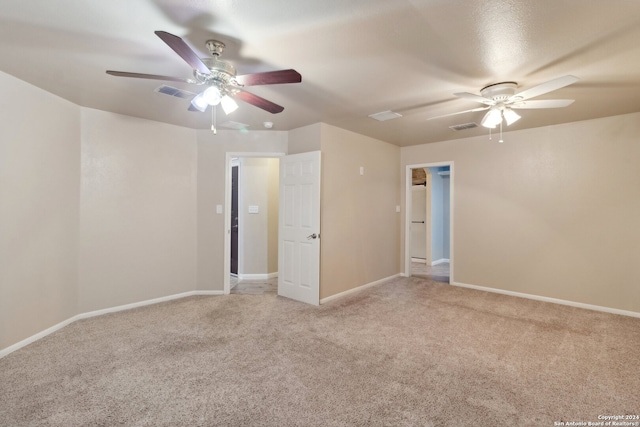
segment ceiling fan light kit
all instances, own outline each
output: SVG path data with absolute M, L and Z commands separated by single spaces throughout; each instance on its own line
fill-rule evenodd
M 502 115 L 500 110 L 492 108 L 486 113 L 481 122 L 481 126 L 488 128 L 495 128 L 502 120 Z
M 233 98 L 228 95 L 221 96 L 220 90 L 216 86 L 211 86 L 204 91 L 196 95 L 191 101 L 191 105 L 203 113 L 209 106 L 216 106 L 220 104 L 224 110 L 225 114 L 229 115 L 237 109 L 238 105 Z
M 501 125 L 503 118 L 507 126 L 511 125 L 521 118 L 521 116 L 511 109 L 507 107 L 501 106 L 499 107 L 493 107 L 486 113 L 481 122 L 481 126 L 488 128 L 495 128 L 499 123 Z
M 511 109 L 507 108 L 506 107 L 502 113 L 508 127 L 510 125 L 518 121 L 521 117 L 521 116 Z
M 219 59 L 225 47 L 225 43 L 215 40 L 208 40 L 205 44 L 211 55 L 211 58 L 201 58 L 179 37 L 163 31 L 156 31 L 155 34 L 161 39 L 185 61 L 193 70 L 193 79 L 188 79 L 158 75 L 108 70 L 107 74 L 120 77 L 126 77 L 183 82 L 207 87 L 192 98 L 189 111 L 196 111 L 205 112 L 208 107 L 212 106 L 212 130 L 215 130 L 215 109 L 219 104 L 227 115 L 240 108 L 234 98 L 239 99 L 273 114 L 280 113 L 285 108 L 272 102 L 244 90 L 246 86 L 298 83 L 302 80 L 301 75 L 293 69 L 272 71 L 238 76 L 235 68 L 232 64 Z
M 220 102 L 224 112 L 228 115 L 230 114 L 239 108 L 238 104 L 237 104 L 233 98 L 227 95 L 223 96 L 225 97 L 222 97 Z
M 429 120 L 466 113 L 488 110 L 481 122 L 481 126 L 492 129 L 500 125 L 502 131 L 503 120 L 509 126 L 517 121 L 522 117 L 513 109 L 532 109 L 561 108 L 570 105 L 575 100 L 565 99 L 541 100 L 528 101 L 530 99 L 551 92 L 577 82 L 578 78 L 571 75 L 567 75 L 543 83 L 515 94 L 517 83 L 511 81 L 498 83 L 486 86 L 480 90 L 480 95 L 473 94 L 468 92 L 454 93 L 455 96 L 484 104 L 486 106 L 468 110 L 429 118 Z M 499 142 L 503 142 L 501 137 Z

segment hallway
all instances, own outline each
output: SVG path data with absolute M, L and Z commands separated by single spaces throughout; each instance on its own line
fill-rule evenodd
M 235 276 L 230 277 L 230 294 L 250 294 L 254 295 L 271 294 L 277 294 L 278 277 L 262 280 L 240 280 Z
M 447 262 L 438 264 L 433 266 L 429 266 L 424 263 L 412 262 L 411 265 L 411 274 L 417 276 L 428 278 L 434 281 L 440 282 L 449 283 L 450 271 L 450 264 Z

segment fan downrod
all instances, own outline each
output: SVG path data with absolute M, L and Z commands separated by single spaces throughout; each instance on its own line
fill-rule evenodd
M 219 57 L 222 53 L 225 47 L 225 43 L 215 40 L 207 40 L 205 44 L 211 55 L 215 57 Z

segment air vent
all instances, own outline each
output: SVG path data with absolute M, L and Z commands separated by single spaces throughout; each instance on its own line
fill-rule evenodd
M 386 111 L 385 111 L 369 115 L 370 118 L 380 121 L 385 121 L 402 117 L 402 115 L 398 113 L 388 110 Z
M 194 97 L 196 94 L 166 85 L 161 85 L 155 90 L 156 92 L 176 97 L 184 99 L 188 99 Z
M 249 125 L 238 122 L 231 121 L 227 121 L 219 125 L 222 127 L 230 129 L 243 131 L 248 129 Z
M 459 131 L 463 130 L 470 129 L 478 127 L 478 126 L 476 123 L 472 122 L 471 123 L 467 123 L 450 126 L 449 128 L 455 131 Z

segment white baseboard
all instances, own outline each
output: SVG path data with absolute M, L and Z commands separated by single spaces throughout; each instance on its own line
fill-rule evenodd
M 191 296 L 202 295 L 212 296 L 213 295 L 224 295 L 224 291 L 213 290 L 211 291 L 191 291 L 143 301 L 109 308 L 82 313 L 74 316 L 42 331 L 23 340 L 4 349 L 0 349 L 0 359 L 9 354 L 69 325 L 78 320 L 85 319 L 102 315 L 131 309 Z
M 131 309 L 164 302 L 196 295 L 222 295 L 222 291 L 190 291 L 184 293 L 176 294 L 129 304 L 122 305 L 80 314 L 74 317 L 75 320 L 83 319 L 102 315 Z M 217 292 L 214 294 L 208 293 L 210 292 Z
M 278 272 L 271 272 L 273 273 L 261 274 L 238 274 L 238 276 L 237 276 L 239 280 L 267 280 L 269 279 L 278 277 Z
M 432 261 L 430 265 L 432 266 L 444 263 L 449 263 L 450 261 L 449 259 L 443 258 L 438 260 Z M 429 263 L 425 260 L 427 259 L 419 258 L 415 258 L 411 257 L 411 262 L 418 263 L 428 264 Z
M 217 296 L 224 295 L 224 291 L 222 290 L 198 290 L 196 291 L 192 291 L 187 293 L 190 295 L 183 295 L 186 296 Z
M 553 298 L 505 290 L 468 284 L 457 282 L 452 282 L 451 285 L 483 291 L 530 299 L 558 304 L 597 311 L 633 317 L 640 318 L 640 313 L 638 312 L 624 310 L 607 307 L 588 304 Z
M 48 335 L 57 331 L 79 319 L 78 315 L 68 319 L 44 330 L 15 344 L 1 350 L 0 351 L 0 359 L 11 353 L 36 341 Z
M 327 297 L 320 300 L 320 305 L 328 302 L 348 295 L 365 289 L 382 283 L 395 278 L 396 278 L 402 275 L 399 273 L 392 276 L 368 283 L 352 289 L 336 294 Z

